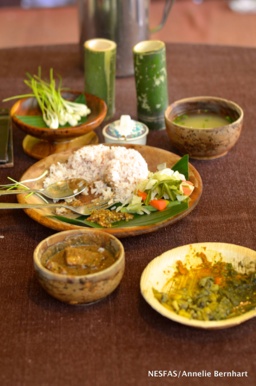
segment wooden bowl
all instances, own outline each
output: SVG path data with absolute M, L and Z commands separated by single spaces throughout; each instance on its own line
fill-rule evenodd
M 242 127 L 244 114 L 242 108 L 232 101 L 216 97 L 193 97 L 180 100 L 175 102 L 168 107 L 165 113 L 166 130 L 172 145 L 178 149 L 181 154 L 189 154 L 190 158 L 206 160 L 224 156 L 236 143 L 240 135 Z M 211 112 L 217 115 L 225 116 L 230 118 L 232 123 L 228 123 L 219 127 L 211 128 L 195 128 L 182 126 L 174 119 L 184 114 L 194 113 L 199 111 L 206 111 Z
M 86 122 L 73 127 L 66 127 L 55 129 L 51 129 L 47 126 L 43 127 L 38 127 L 24 123 L 18 116 L 35 115 L 41 115 L 41 111 L 37 103 L 36 99 L 31 97 L 18 100 L 12 107 L 10 113 L 13 124 L 27 134 L 23 142 L 23 150 L 29 155 L 37 159 L 43 158 L 51 154 L 71 149 L 74 150 L 82 146 L 98 142 L 96 134 L 91 132 L 99 126 L 105 118 L 107 111 L 106 103 L 101 99 L 93 95 L 84 93 L 87 105 L 91 111 L 87 118 Z M 77 91 L 71 91 L 63 93 L 64 98 L 70 100 L 74 100 L 82 93 Z
M 35 273 L 38 280 L 47 293 L 59 300 L 66 303 L 74 305 L 79 304 L 86 304 L 101 300 L 113 292 L 120 283 L 124 273 L 125 265 L 125 255 L 122 243 L 114 236 L 98 230 L 90 229 L 84 229 L 82 230 L 73 230 L 60 232 L 53 235 L 40 242 L 36 248 L 33 256 Z M 81 246 L 82 245 L 95 245 L 100 248 L 104 248 L 110 250 L 115 256 L 115 262 L 107 268 L 97 272 L 85 275 L 76 275 L 55 273 L 46 268 L 43 264 L 43 260 L 50 257 L 67 247 Z
M 140 284 L 141 292 L 144 298 L 152 308 L 158 312 L 163 316 L 175 322 L 183 324 L 192 327 L 206 329 L 216 329 L 229 328 L 240 324 L 256 316 L 256 312 L 255 308 L 240 315 L 220 320 L 202 320 L 190 319 L 177 313 L 166 307 L 162 303 L 158 301 L 153 292 L 153 288 L 159 291 L 168 291 L 173 282 L 173 276 L 177 270 L 177 261 L 181 261 L 185 266 L 188 269 L 202 263 L 200 256 L 202 252 L 206 256 L 208 261 L 214 263 L 219 260 L 231 264 L 236 271 L 244 273 L 255 271 L 256 263 L 256 251 L 252 250 L 248 248 L 232 244 L 224 243 L 215 243 L 208 242 L 204 243 L 198 243 L 181 246 L 165 252 L 151 261 L 144 270 L 142 274 Z

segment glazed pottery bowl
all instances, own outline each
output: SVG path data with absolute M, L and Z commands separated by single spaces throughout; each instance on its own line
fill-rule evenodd
M 240 135 L 242 127 L 244 114 L 242 108 L 232 101 L 216 97 L 203 97 L 192 97 L 176 101 L 168 107 L 165 113 L 165 120 L 167 133 L 172 145 L 179 150 L 181 154 L 189 154 L 190 158 L 201 159 L 212 159 L 224 156 L 236 143 Z M 223 117 L 224 123 L 216 127 L 208 127 L 204 125 L 201 127 L 192 127 L 181 124 L 180 117 L 186 116 L 190 114 L 197 114 L 200 113 L 209 113 L 218 117 Z
M 35 273 L 39 282 L 46 291 L 55 298 L 61 301 L 72 305 L 81 304 L 87 304 L 101 300 L 113 292 L 119 285 L 123 276 L 125 267 L 125 255 L 122 243 L 114 236 L 102 231 L 91 229 L 83 229 L 81 230 L 73 230 L 60 232 L 53 235 L 40 242 L 36 248 L 33 257 Z M 100 249 L 109 251 L 114 258 L 114 262 L 108 267 L 94 273 L 81 274 L 59 273 L 52 271 L 45 267 L 46 262 L 53 256 L 67 248 L 74 247 L 80 247 L 85 246 L 96 247 Z

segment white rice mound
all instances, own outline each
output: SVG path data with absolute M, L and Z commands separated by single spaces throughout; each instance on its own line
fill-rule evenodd
M 44 187 L 58 181 L 73 178 L 83 178 L 89 183 L 90 187 L 84 194 L 91 193 L 105 199 L 112 199 L 116 202 L 124 203 L 132 194 L 138 182 L 147 178 L 149 172 L 147 164 L 145 160 L 140 153 L 136 150 L 118 146 L 106 146 L 102 144 L 98 145 L 85 146 L 72 154 L 65 163 L 52 164 L 49 169 L 49 172 L 44 181 Z

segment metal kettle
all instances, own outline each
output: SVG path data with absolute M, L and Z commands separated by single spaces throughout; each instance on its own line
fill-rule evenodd
M 166 0 L 165 3 L 161 23 L 156 27 L 150 30 L 148 18 L 150 0 L 78 0 L 79 25 L 80 29 L 80 47 L 83 51 L 83 46 L 85 41 L 93 38 L 105 38 L 117 42 L 117 53 L 116 76 L 128 76 L 134 74 L 133 61 L 133 54 L 132 52 L 134 45 L 141 41 L 149 39 L 150 33 L 154 33 L 161 29 L 164 25 L 175 0 Z

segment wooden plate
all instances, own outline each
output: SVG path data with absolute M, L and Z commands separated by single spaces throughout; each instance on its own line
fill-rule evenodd
M 185 211 L 175 216 L 161 222 L 147 226 L 134 226 L 123 228 L 104 228 L 104 231 L 108 232 L 118 237 L 124 237 L 137 235 L 151 232 L 167 225 L 172 224 L 188 215 L 196 206 L 202 194 L 202 181 L 200 176 L 196 169 L 189 163 L 189 179 L 195 186 L 189 204 L 189 208 Z M 143 156 L 147 163 L 150 171 L 156 171 L 157 165 L 166 162 L 168 167 L 172 167 L 180 158 L 179 156 L 165 150 L 148 146 L 132 145 L 126 145 L 127 148 L 132 148 L 138 151 Z M 80 228 L 82 227 L 62 222 L 47 216 L 54 214 L 48 209 L 26 209 L 25 212 L 33 219 L 43 225 L 52 229 L 60 231 Z M 39 176 L 54 163 L 66 161 L 72 152 L 66 152 L 53 154 L 37 162 L 26 171 L 21 178 L 21 180 L 33 179 Z M 20 203 L 37 203 L 42 202 L 40 198 L 34 195 L 28 197 L 23 194 L 16 197 Z M 26 184 L 32 188 L 37 189 L 42 188 L 42 180 L 41 180 Z
M 201 263 L 201 259 L 195 256 L 195 252 L 203 252 L 206 254 L 208 261 L 215 261 L 217 253 L 222 253 L 222 261 L 231 263 L 236 270 L 240 272 L 247 268 L 255 271 L 256 263 L 256 251 L 252 250 L 248 248 L 232 244 L 224 243 L 214 243 L 206 242 L 186 245 L 167 251 L 150 262 L 144 270 L 142 274 L 140 283 L 141 293 L 150 306 L 162 315 L 176 322 L 196 328 L 209 329 L 221 329 L 236 326 L 256 316 L 256 309 L 250 311 L 238 316 L 228 319 L 217 321 L 203 321 L 191 319 L 181 316 L 163 306 L 155 297 L 151 288 L 161 291 L 166 283 L 173 275 L 176 270 L 177 259 L 186 263 L 186 267 L 196 266 Z

